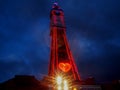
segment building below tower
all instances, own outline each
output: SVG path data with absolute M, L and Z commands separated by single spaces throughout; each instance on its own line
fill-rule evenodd
M 44 80 L 37 80 L 34 76 L 24 75 L 16 75 L 15 77 L 6 81 L 2 83 L 0 83 L 0 90 L 55 90 L 52 86 L 44 84 L 43 81 Z M 69 90 L 120 90 L 120 80 L 116 80 L 112 82 L 99 84 L 99 85 L 95 83 L 96 84 L 90 84 L 90 82 L 94 82 L 89 80 L 91 79 L 89 78 L 83 81 L 86 82 L 86 85 L 77 85 L 72 88 L 68 89 Z M 62 88 L 61 90 L 63 90 Z M 88 82 L 89 81 L 89 84 Z

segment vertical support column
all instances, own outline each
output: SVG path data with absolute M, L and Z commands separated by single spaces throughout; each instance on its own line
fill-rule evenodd
M 67 51 L 70 61 L 72 65 L 72 69 L 75 80 L 80 80 L 80 76 L 79 75 L 78 70 L 75 64 L 71 51 L 69 47 L 69 44 L 68 44 L 65 30 L 64 31 L 64 39 L 66 46 Z

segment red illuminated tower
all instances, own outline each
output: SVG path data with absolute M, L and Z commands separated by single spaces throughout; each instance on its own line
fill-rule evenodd
M 66 36 L 66 26 L 64 20 L 64 13 L 62 9 L 56 4 L 58 3 L 54 3 L 52 9 L 50 13 L 50 28 L 51 44 L 50 60 L 49 67 L 49 71 L 48 75 L 51 76 L 55 76 L 56 74 L 57 72 L 57 74 L 61 73 L 67 76 L 72 76 L 74 80 L 78 80 L 79 82 L 80 78 L 76 65 L 74 61 L 74 59 L 70 50 L 68 42 Z

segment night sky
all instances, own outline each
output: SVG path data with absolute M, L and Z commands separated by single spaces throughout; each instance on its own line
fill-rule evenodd
M 120 79 L 120 0 L 56 0 L 59 4 L 64 11 L 65 15 L 65 19 L 67 28 L 67 37 L 74 57 L 78 67 L 81 78 L 84 79 L 91 76 L 95 77 L 96 81 L 101 82 L 110 81 Z M 52 4 L 55 0 L 0 0 L 0 83 L 14 77 L 14 75 L 33 75 L 37 78 L 40 79 L 42 76 L 47 74 L 49 61 L 50 50 L 49 21 L 50 23 L 49 17 L 49 13 L 51 9 Z

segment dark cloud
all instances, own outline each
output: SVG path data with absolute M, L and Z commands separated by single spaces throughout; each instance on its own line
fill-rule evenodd
M 120 79 L 118 70 L 120 67 L 119 63 L 120 55 L 119 57 L 120 51 L 120 35 L 119 37 L 120 31 L 120 13 L 119 11 L 120 7 L 119 5 L 120 1 L 118 0 L 61 0 L 10 0 L 1 0 L 0 3 L 0 72 L 0 82 L 1 82 L 13 77 L 16 74 L 27 74 L 34 75 L 38 78 L 40 78 L 41 73 L 47 74 L 48 65 L 49 61 L 50 46 L 49 29 L 49 13 L 53 2 L 58 1 L 60 5 L 63 9 L 65 13 L 65 19 L 67 27 L 67 35 L 73 55 L 78 66 L 80 74 L 83 79 L 91 76 L 95 77 L 99 81 L 109 81 L 117 79 Z

